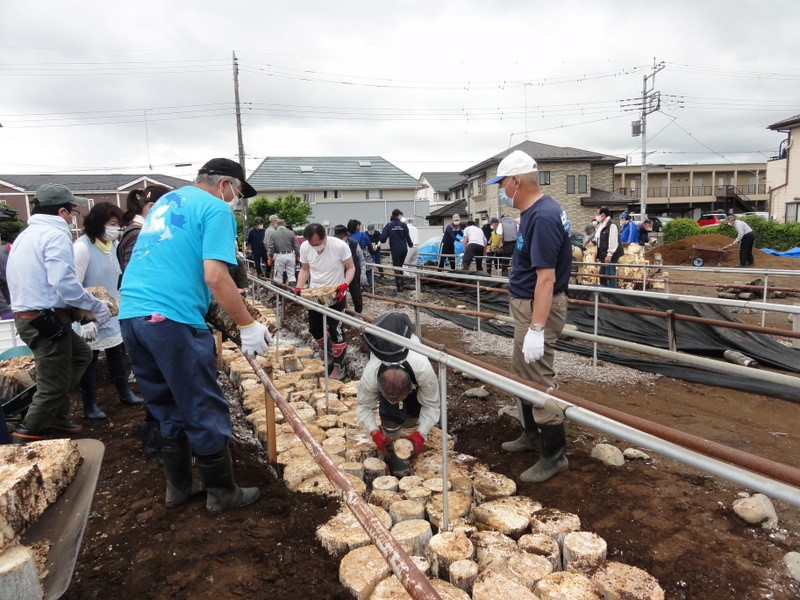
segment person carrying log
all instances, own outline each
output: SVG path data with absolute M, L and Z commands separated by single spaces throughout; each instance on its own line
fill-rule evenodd
M 370 434 L 382 456 L 386 458 L 393 454 L 392 440 L 400 438 L 403 429 L 416 427 L 416 431 L 405 437 L 413 446 L 410 456 L 416 456 L 422 451 L 425 439 L 432 427 L 438 423 L 440 415 L 440 402 L 437 379 L 429 360 L 420 354 L 367 332 L 362 336 L 370 350 L 370 357 L 362 374 L 358 391 L 356 412 L 359 425 Z M 419 341 L 413 333 L 413 326 L 408 316 L 401 313 L 387 313 L 375 321 L 373 325 L 413 340 Z M 376 406 L 381 420 L 379 427 L 375 415 Z M 402 457 L 398 451 L 396 456 L 402 460 L 412 457 Z

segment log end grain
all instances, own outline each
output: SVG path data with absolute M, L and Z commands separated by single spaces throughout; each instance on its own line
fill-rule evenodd
M 620 563 L 614 562 L 608 562 L 597 570 L 592 577 L 592 581 L 600 592 L 604 600 L 664 600 L 665 596 L 664 592 L 655 578 L 641 569 Z
M 570 572 L 557 572 L 546 576 L 537 583 L 534 590 L 541 600 L 603 600 L 592 581 L 582 574 Z
M 43 590 L 41 586 L 36 568 L 34 555 L 29 547 L 17 545 L 11 547 L 0 553 L 0 597 L 17 600 L 40 600 L 43 596 Z
M 354 549 L 346 554 L 342 559 L 339 566 L 339 581 L 354 595 L 357 600 L 367 600 L 372 594 L 377 584 L 391 574 L 391 569 L 378 549 L 373 544 Z

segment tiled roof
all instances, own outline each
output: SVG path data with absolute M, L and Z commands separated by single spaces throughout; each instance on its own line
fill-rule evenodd
M 466 199 L 461 199 L 446 205 L 443 207 L 431 212 L 428 216 L 428 218 L 433 217 L 448 217 L 457 214 L 461 215 L 466 213 L 467 204 Z
M 150 173 L 144 174 L 44 174 L 6 175 L 0 174 L 0 180 L 11 184 L 24 190 L 33 192 L 40 186 L 47 183 L 63 184 L 74 192 L 88 192 L 115 191 L 145 177 L 153 181 L 171 188 L 176 188 L 184 186 L 192 182 L 174 177 Z
M 575 161 L 608 162 L 614 164 L 624 161 L 624 158 L 584 150 L 570 147 L 561 147 L 530 141 L 526 141 L 507 149 L 463 171 L 463 175 L 475 174 L 485 170 L 490 166 L 497 164 L 510 153 L 516 150 L 521 150 L 531 156 L 539 163 L 562 161 Z
M 768 126 L 768 129 L 779 130 L 794 126 L 800 124 L 800 114 L 791 117 L 783 120 Z
M 349 157 L 266 157 L 247 180 L 258 191 L 279 190 L 371 189 L 418 189 L 420 185 L 419 181 L 380 156 L 353 156 Z
M 444 191 L 448 191 L 464 179 L 462 175 L 458 172 L 423 172 L 420 177 L 420 181 L 424 178 L 435 192 Z

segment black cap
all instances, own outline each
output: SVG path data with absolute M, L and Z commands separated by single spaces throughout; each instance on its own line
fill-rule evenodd
M 390 363 L 398 363 L 406 359 L 409 349 L 377 336 L 365 331 L 363 338 L 371 352 L 382 361 Z M 382 315 L 374 321 L 373 325 L 404 337 L 410 338 L 414 330 L 413 325 L 409 317 L 403 313 L 391 312 Z
M 224 158 L 216 158 L 208 161 L 198 172 L 198 174 L 218 175 L 231 177 L 238 179 L 241 183 L 241 190 L 244 198 L 249 198 L 254 197 L 257 193 L 255 189 L 246 181 L 246 177 L 243 169 L 240 164 L 232 160 Z

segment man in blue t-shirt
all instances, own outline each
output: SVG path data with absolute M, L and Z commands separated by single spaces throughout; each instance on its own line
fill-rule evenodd
M 249 356 L 266 353 L 271 337 L 265 326 L 253 320 L 228 270 L 228 265 L 236 265 L 236 225 L 231 206 L 242 197 L 255 196 L 255 190 L 246 182 L 243 168 L 232 160 L 219 158 L 211 160 L 199 170 L 195 184 L 171 191 L 159 199 L 150 210 L 135 246 L 122 282 L 119 320 L 136 379 L 150 412 L 158 420 L 162 439 L 162 453 L 167 484 L 166 503 L 168 507 L 179 506 L 204 489 L 207 493 L 207 509 L 212 512 L 251 504 L 261 496 L 258 488 L 239 488 L 234 480 L 229 444 L 231 425 L 228 404 L 218 384 L 214 339 L 205 322 L 212 293 L 220 306 L 239 327 L 243 352 Z M 203 485 L 192 478 L 191 451 L 196 454 Z
M 499 183 L 498 198 L 503 205 L 516 208 L 521 214 L 517 240 L 512 259 L 512 270 L 509 280 L 509 304 L 515 327 L 511 372 L 516 375 L 535 382 L 546 388 L 556 388 L 554 367 L 554 346 L 565 324 L 567 309 L 567 293 L 572 264 L 570 229 L 566 213 L 554 199 L 540 191 L 538 180 L 538 166 L 534 159 L 522 151 L 514 151 L 501 161 L 497 170 L 497 176 L 487 181 L 487 185 Z M 541 449 L 541 457 L 535 465 L 521 474 L 520 479 L 527 482 L 543 482 L 568 468 L 568 461 L 565 455 L 566 439 L 563 413 L 517 401 L 524 432 L 518 439 L 502 444 L 504 450 L 514 452 Z

